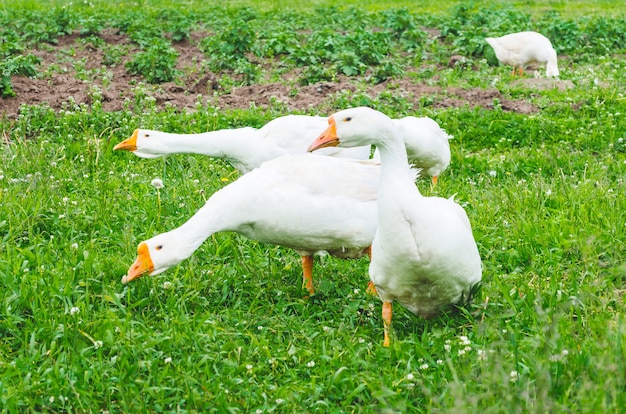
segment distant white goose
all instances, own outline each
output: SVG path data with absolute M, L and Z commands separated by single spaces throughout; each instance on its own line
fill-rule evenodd
M 546 76 L 551 77 L 559 77 L 559 72 L 557 58 L 557 54 L 549 39 L 542 34 L 532 31 L 526 31 L 510 34 L 495 38 L 489 37 L 485 39 L 493 49 L 498 60 L 503 64 L 513 66 L 513 75 L 519 70 L 519 75 L 523 74 L 523 68 L 527 65 L 534 62 L 546 63 Z
M 208 237 L 217 232 L 232 231 L 254 240 L 288 247 L 298 252 L 303 258 L 303 285 L 314 295 L 312 280 L 312 254 L 323 251 L 340 258 L 356 258 L 369 254 L 376 227 L 376 202 L 379 182 L 380 166 L 377 162 L 345 159 L 304 153 L 299 155 L 288 155 L 269 161 L 216 192 L 207 201 L 205 205 L 180 227 L 141 242 L 138 247 L 138 258 L 121 281 L 125 283 L 144 275 L 156 275 L 181 262 L 193 254 Z
M 372 244 L 372 258 L 369 269 L 369 275 L 383 303 L 384 345 L 390 345 L 389 331 L 392 318 L 392 300 L 396 300 L 417 315 L 428 318 L 433 316 L 446 306 L 469 300 L 473 288 L 481 281 L 481 261 L 468 218 L 463 208 L 450 199 L 423 196 L 416 187 L 401 134 L 396 124 L 384 114 L 370 108 L 360 107 L 337 112 L 329 118 L 329 126 L 310 147 L 310 151 L 331 146 L 358 146 L 370 144 L 376 145 L 379 150 L 381 159 L 381 170 L 377 209 L 378 228 Z
M 194 134 L 180 134 L 142 129 L 135 130 L 131 137 L 115 145 L 114 150 L 128 150 L 142 158 L 154 158 L 177 153 L 193 153 L 222 158 L 228 161 L 242 173 L 246 173 L 264 162 L 286 154 L 305 153 L 310 142 L 326 128 L 328 118 L 302 115 L 289 115 L 274 119 L 259 129 L 248 127 L 233 129 L 226 129 Z M 417 167 L 422 169 L 422 175 L 432 176 L 435 183 L 438 177 L 450 164 L 450 148 L 448 140 L 450 137 L 432 118 L 408 116 L 394 121 L 401 127 L 411 162 Z M 362 159 L 370 159 L 370 145 L 356 148 L 330 148 L 322 150 L 321 154 L 347 158 Z

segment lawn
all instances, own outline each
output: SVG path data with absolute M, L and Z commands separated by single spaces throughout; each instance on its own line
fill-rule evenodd
M 626 12 L 621 2 L 512 2 L 507 5 L 475 2 L 369 2 L 293 4 L 289 2 L 226 2 L 220 7 L 163 0 L 158 2 L 51 2 L 22 1 L 1 3 L 0 167 L 0 412 L 343 412 L 620 413 L 626 409 L 626 321 L 624 317 L 626 284 Z M 121 279 L 135 258 L 137 243 L 185 223 L 212 193 L 238 178 L 238 172 L 224 160 L 185 153 L 147 161 L 112 148 L 138 127 L 188 133 L 245 126 L 259 127 L 275 117 L 295 113 L 326 116 L 339 109 L 368 104 L 392 116 L 432 116 L 451 136 L 452 162 L 433 189 L 426 178 L 416 182 L 425 195 L 454 196 L 469 215 L 483 262 L 483 285 L 469 309 L 422 321 L 396 303 L 391 347 L 382 347 L 381 302 L 365 292 L 368 261 L 318 257 L 314 266 L 316 295 L 309 297 L 301 285 L 300 258 L 295 252 L 228 233 L 212 235 L 192 257 L 162 274 L 123 285 Z M 483 37 L 536 27 L 550 37 L 559 54 L 560 80 L 512 76 L 510 68 L 499 65 Z M 209 73 L 213 87 L 197 92 L 191 82 Z M 164 180 L 161 190 L 150 185 L 155 177 Z

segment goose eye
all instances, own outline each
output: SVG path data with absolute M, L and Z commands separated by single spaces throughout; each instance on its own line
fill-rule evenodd
M 345 119 L 344 117 L 344 122 L 350 122 L 352 118 L 353 117 L 346 117 Z
M 147 133 L 145 133 L 144 136 L 146 138 L 148 138 L 150 135 Z
M 157 250 L 161 250 L 163 247 L 163 245 L 158 245 L 154 248 Z

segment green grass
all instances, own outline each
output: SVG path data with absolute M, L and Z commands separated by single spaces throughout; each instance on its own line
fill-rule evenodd
M 506 68 L 489 65 L 477 56 L 475 72 L 444 68 L 432 82 L 443 87 L 469 84 L 488 88 L 495 78 L 504 97 L 529 100 L 541 110 L 531 115 L 467 107 L 436 110 L 426 105 L 409 114 L 433 116 L 452 136 L 453 161 L 432 194 L 456 197 L 469 214 L 484 263 L 484 283 L 479 297 L 467 312 L 423 322 L 396 304 L 392 347 L 383 349 L 380 301 L 365 294 L 367 261 L 315 260 L 316 296 L 306 300 L 302 287 L 298 255 L 288 250 L 251 241 L 230 233 L 213 235 L 190 259 L 161 275 L 122 285 L 120 279 L 134 259 L 137 242 L 176 227 L 193 214 L 210 194 L 238 177 L 228 163 L 187 155 L 149 161 L 111 151 L 113 146 L 139 126 L 186 131 L 261 125 L 284 112 L 273 110 L 225 111 L 207 106 L 197 112 L 159 111 L 151 103 L 107 114 L 97 105 L 70 105 L 59 114 L 44 107 L 24 107 L 18 119 L 1 119 L 0 179 L 0 410 L 7 412 L 431 412 L 545 412 L 620 413 L 626 408 L 626 321 L 624 317 L 626 282 L 626 102 L 624 94 L 624 61 L 593 52 L 582 62 L 570 55 L 564 58 L 564 78 L 573 81 L 573 89 L 540 91 L 513 84 Z M 338 109 L 365 102 L 394 116 L 407 114 L 410 98 L 391 95 L 376 96 L 338 94 L 331 106 Z M 166 185 L 158 194 L 149 181 L 160 176 Z M 617 1 L 590 4 L 610 13 Z M 446 43 L 432 55 L 452 53 L 453 47 Z M 427 181 L 418 182 L 424 193 L 431 194 Z M 564 9 L 565 2 L 554 2 L 553 9 Z

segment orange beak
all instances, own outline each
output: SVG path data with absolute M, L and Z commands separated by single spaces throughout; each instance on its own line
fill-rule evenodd
M 150 256 L 148 246 L 143 242 L 139 244 L 137 251 L 138 251 L 138 256 L 135 262 L 131 266 L 128 271 L 127 275 L 122 278 L 122 283 L 125 284 L 133 280 L 141 277 L 152 272 L 154 270 L 154 266 Z
M 114 150 L 124 150 L 135 151 L 137 148 L 137 144 L 138 130 L 136 129 L 131 136 L 131 137 L 117 144 L 114 148 Z
M 308 149 L 308 152 L 312 152 L 315 150 L 326 147 L 334 147 L 339 145 L 339 139 L 336 132 L 336 123 L 334 117 L 330 117 L 328 120 L 329 125 L 327 129 L 323 131 L 319 137 L 314 141 Z

